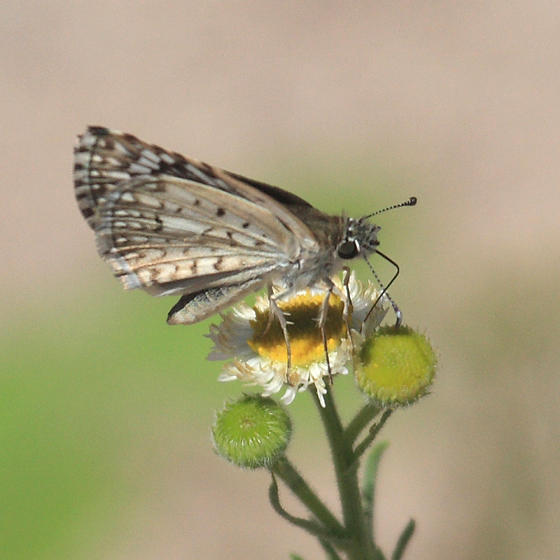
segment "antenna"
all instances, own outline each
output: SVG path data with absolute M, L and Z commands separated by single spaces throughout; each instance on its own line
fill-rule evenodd
M 376 215 L 398 208 L 409 206 L 415 206 L 417 202 L 417 197 L 411 196 L 407 201 L 403 202 L 383 208 L 361 218 L 359 219 L 364 220 Z
M 384 286 L 376 272 L 369 261 L 364 254 L 364 259 L 382 290 L 365 317 L 363 323 L 367 321 L 369 317 L 378 303 L 385 294 L 390 303 L 396 316 L 396 320 L 395 327 L 399 327 L 402 323 L 402 313 L 397 305 L 388 293 L 388 289 L 396 279 L 400 273 L 400 269 L 397 263 L 383 253 L 377 250 L 376 253 L 395 266 L 396 272 L 389 282 L 386 287 Z

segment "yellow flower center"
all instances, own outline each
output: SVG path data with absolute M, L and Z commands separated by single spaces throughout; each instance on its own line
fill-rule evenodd
M 288 322 L 288 333 L 291 350 L 292 366 L 308 366 L 311 362 L 325 361 L 323 341 L 321 331 L 318 325 L 318 321 L 325 294 L 312 295 L 309 290 L 286 301 L 279 301 L 278 305 L 285 315 Z M 251 323 L 253 330 L 253 336 L 248 342 L 249 346 L 262 357 L 266 357 L 274 361 L 283 363 L 287 363 L 287 352 L 285 338 L 277 318 L 273 317 L 269 327 L 269 320 L 270 308 L 263 310 L 255 309 L 256 317 Z M 330 294 L 325 330 L 327 341 L 327 347 L 329 351 L 337 348 L 345 333 L 345 323 L 342 316 L 344 307 L 344 303 L 337 295 Z

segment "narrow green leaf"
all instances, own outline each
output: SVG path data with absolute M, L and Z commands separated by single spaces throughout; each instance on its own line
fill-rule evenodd
M 403 554 L 414 532 L 415 528 L 415 522 L 412 518 L 406 526 L 400 536 L 398 540 L 394 551 L 391 557 L 391 560 L 401 560 Z
M 375 487 L 378 467 L 382 455 L 387 448 L 389 444 L 388 442 L 381 442 L 375 446 L 369 455 L 365 465 L 363 486 L 362 495 L 364 506 L 364 514 L 372 542 L 374 539 L 373 523 L 374 511 Z

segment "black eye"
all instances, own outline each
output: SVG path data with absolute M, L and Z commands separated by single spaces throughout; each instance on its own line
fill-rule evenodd
M 359 247 L 356 241 L 345 241 L 338 246 L 337 252 L 339 257 L 343 259 L 351 259 L 358 255 L 359 251 Z

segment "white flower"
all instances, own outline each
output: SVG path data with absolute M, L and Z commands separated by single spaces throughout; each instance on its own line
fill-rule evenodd
M 230 360 L 219 377 L 220 381 L 240 380 L 249 384 L 261 386 L 263 397 L 277 393 L 286 385 L 286 389 L 281 399 L 286 404 L 291 403 L 298 392 L 314 385 L 320 402 L 324 406 L 324 395 L 327 390 L 324 378 L 329 375 L 321 332 L 318 326 L 318 320 L 327 289 L 314 287 L 296 292 L 291 296 L 277 302 L 288 319 L 288 332 L 291 350 L 291 367 L 287 373 L 287 353 L 285 339 L 277 319 L 268 324 L 269 310 L 268 298 L 259 296 L 253 308 L 243 303 L 234 307 L 232 311 L 222 316 L 223 322 L 210 328 L 210 337 L 215 345 L 208 358 L 212 360 Z M 353 343 L 348 337 L 348 328 L 343 317 L 347 289 L 336 278 L 337 294 L 331 293 L 325 327 L 331 375 L 348 373 L 347 363 L 352 359 Z M 386 313 L 386 302 L 382 298 L 364 325 L 364 319 L 379 294 L 370 282 L 365 288 L 351 273 L 348 288 L 350 294 L 351 308 L 349 328 L 370 334 L 379 324 Z

